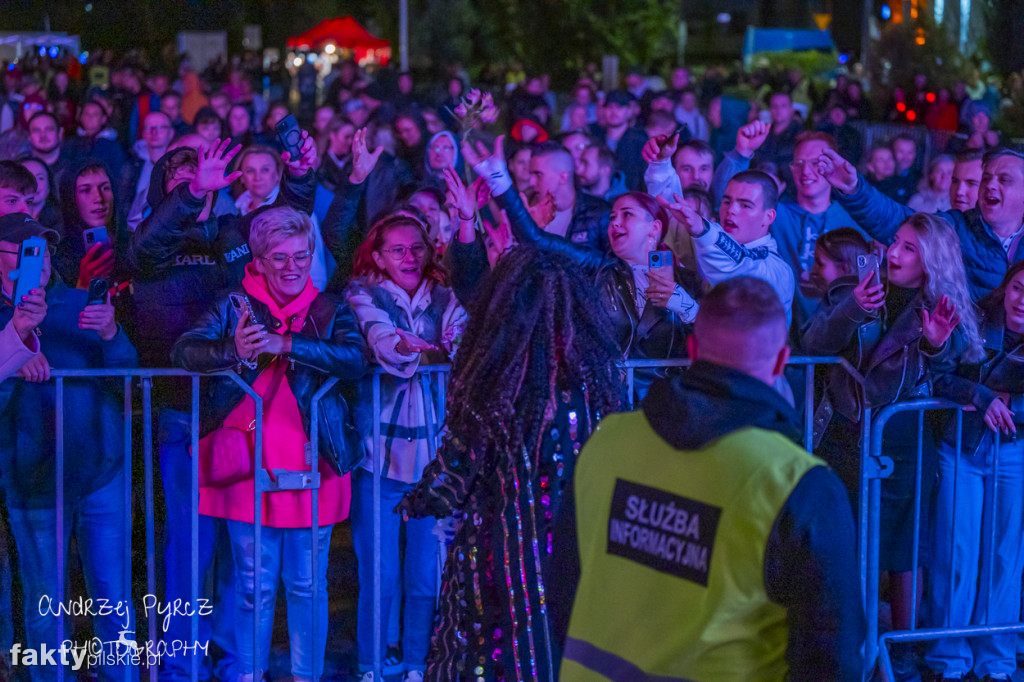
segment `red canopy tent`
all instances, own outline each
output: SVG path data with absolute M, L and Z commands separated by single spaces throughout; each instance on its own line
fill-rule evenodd
M 326 19 L 306 32 L 288 39 L 286 44 L 289 49 L 300 49 L 322 51 L 326 45 L 333 44 L 337 49 L 354 51 L 357 61 L 361 62 L 368 59 L 386 64 L 390 57 L 390 45 L 388 41 L 374 36 L 370 33 L 351 16 L 338 18 Z

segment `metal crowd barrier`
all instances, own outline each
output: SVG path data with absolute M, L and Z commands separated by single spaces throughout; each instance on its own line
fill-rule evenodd
M 126 510 L 132 510 L 133 403 L 133 379 L 141 382 L 141 412 L 144 465 L 147 594 L 157 595 L 155 507 L 153 459 L 153 409 L 152 392 L 154 379 L 177 377 L 191 379 L 190 433 L 191 451 L 199 452 L 200 378 L 225 377 L 235 382 L 255 403 L 255 465 L 254 506 L 255 535 L 254 634 L 254 679 L 260 679 L 262 672 L 255 663 L 261 659 L 259 628 L 261 604 L 261 541 L 262 493 L 280 490 L 310 490 L 312 497 L 311 551 L 313 577 L 312 640 L 318 642 L 317 621 L 319 602 L 317 537 L 319 526 L 318 424 L 319 402 L 339 381 L 329 378 L 312 398 L 310 431 L 311 461 L 310 471 L 296 472 L 272 480 L 263 466 L 263 407 L 261 397 L 233 371 L 197 375 L 180 370 L 140 369 L 123 370 L 53 370 L 51 374 L 56 383 L 56 497 L 57 539 L 64 536 L 64 475 L 66 436 L 64 425 L 64 385 L 66 380 L 110 378 L 122 378 L 124 397 L 124 465 Z M 432 448 L 436 450 L 443 424 L 450 365 L 421 366 L 416 372 L 425 395 L 425 419 Z M 190 475 L 191 605 L 199 604 L 199 457 L 192 457 Z M 791 357 L 789 365 L 803 368 L 805 377 L 803 406 L 805 447 L 811 448 L 814 404 L 814 368 L 819 365 L 847 364 L 842 358 L 822 357 Z M 686 367 L 689 360 L 634 360 L 622 364 L 628 391 L 627 408 L 633 410 L 635 370 Z M 380 575 L 381 540 L 380 475 L 378 457 L 372 456 L 373 486 L 374 573 Z M 383 447 L 380 416 L 382 368 L 376 368 L 372 376 L 372 436 L 377 449 Z M 124 575 L 129 591 L 132 583 L 132 514 L 125 515 L 126 537 Z M 380 580 L 374 580 L 374 642 L 379 642 L 383 623 L 380 607 Z M 157 612 L 147 609 L 148 640 L 146 652 L 158 651 Z M 198 643 L 199 613 L 194 607 L 191 616 L 191 643 Z M 57 601 L 64 604 L 65 578 L 63 569 L 58 572 Z M 197 681 L 201 656 L 191 655 L 190 679 Z M 381 680 L 381 653 L 375 648 L 373 667 L 376 679 Z M 63 543 L 57 541 L 56 563 L 63 568 L 66 560 Z M 159 664 L 148 660 L 149 681 L 156 682 Z M 58 617 L 58 643 L 64 641 L 64 619 Z M 134 665 L 125 666 L 125 681 L 132 680 Z M 314 656 L 314 680 L 322 674 Z M 63 666 L 58 666 L 57 676 L 60 681 L 66 676 Z
M 997 496 L 1001 438 L 994 438 L 992 470 L 992 496 L 985 492 L 983 504 L 991 524 L 986 565 L 989 569 L 980 573 L 976 594 L 976 601 L 988 594 L 982 623 L 973 625 L 953 625 L 948 612 L 942 627 L 918 628 L 917 623 L 919 610 L 916 598 L 919 572 L 924 434 L 925 412 L 955 410 L 956 436 L 956 459 L 954 463 L 953 518 L 956 519 L 963 430 L 963 406 L 943 400 L 931 398 L 899 403 L 883 408 L 872 421 L 870 409 L 866 409 L 862 421 L 862 442 L 858 545 L 862 592 L 867 620 L 864 679 L 869 679 L 877 666 L 884 680 L 896 680 L 888 645 L 908 644 L 952 637 L 967 638 L 1024 632 L 1024 622 L 996 623 L 989 623 L 992 601 L 993 561 L 998 520 L 993 518 Z M 904 412 L 916 412 L 918 431 L 915 462 L 912 568 L 912 588 L 915 594 L 910 607 L 910 630 L 892 630 L 879 636 L 879 580 L 881 500 L 881 482 L 894 473 L 894 461 L 882 453 L 882 437 L 891 418 Z M 955 550 L 956 525 L 954 520 L 950 538 L 949 597 L 953 601 L 953 585 L 957 576 Z M 978 561 L 978 557 L 967 557 L 966 561 Z M 970 610 L 974 621 L 975 611 L 972 603 Z M 941 438 L 941 433 L 935 433 L 936 441 Z M 928 576 L 934 585 L 935 576 Z

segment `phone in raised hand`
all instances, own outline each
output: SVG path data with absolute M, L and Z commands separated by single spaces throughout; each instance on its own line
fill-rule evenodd
M 101 243 L 109 247 L 110 243 L 108 232 L 105 226 L 98 227 L 87 229 L 83 231 L 83 238 L 87 252 L 95 243 Z
M 863 281 L 869 274 L 873 274 L 873 281 L 869 286 L 880 284 L 879 263 L 879 258 L 877 254 L 871 253 L 872 254 L 861 255 L 857 255 L 858 281 Z
M 22 242 L 18 252 L 18 262 L 16 274 L 12 272 L 11 276 L 15 281 L 15 288 L 13 301 L 14 305 L 19 305 L 23 298 L 29 294 L 32 290 L 40 287 L 47 244 L 45 238 L 33 236 L 28 238 Z
M 290 114 L 278 121 L 275 126 L 275 130 L 283 149 L 289 153 L 290 162 L 298 160 L 301 155 L 301 149 L 302 141 L 301 130 L 294 116 Z

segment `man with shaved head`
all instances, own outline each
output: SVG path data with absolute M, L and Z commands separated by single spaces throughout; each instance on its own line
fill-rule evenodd
M 589 195 L 577 188 L 574 183 L 575 166 L 572 155 L 558 142 L 547 142 L 539 145 L 534 149 L 530 162 L 530 188 L 534 201 L 544 201 L 549 194 L 554 204 L 554 216 L 548 224 L 541 227 L 546 231 L 578 244 L 585 244 L 603 251 L 608 251 L 607 228 L 611 206 L 600 197 Z
M 694 362 L 687 372 L 654 382 L 640 411 L 607 416 L 583 449 L 555 536 L 554 573 L 566 579 L 547 587 L 557 638 L 565 634 L 565 613 L 575 591 L 560 677 L 565 682 L 600 679 L 725 679 L 860 680 L 862 672 L 861 644 L 865 629 L 855 557 L 855 526 L 845 491 L 837 476 L 821 461 L 798 447 L 799 422 L 792 409 L 772 387 L 788 359 L 786 313 L 773 288 L 761 279 L 741 276 L 719 283 L 702 299 L 689 349 Z

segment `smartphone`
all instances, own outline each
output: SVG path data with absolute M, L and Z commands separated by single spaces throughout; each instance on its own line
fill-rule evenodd
M 247 326 L 255 325 L 260 323 L 256 315 L 249 299 L 245 294 L 235 293 L 229 293 L 229 301 L 240 319 L 243 313 L 248 313 L 248 317 Z
M 16 280 L 13 304 L 19 306 L 23 297 L 29 294 L 31 290 L 40 287 L 47 243 L 43 237 L 30 237 L 23 241 L 19 249 L 16 277 L 14 272 L 10 273 L 11 278 Z
M 657 268 L 666 267 L 672 268 L 673 264 L 673 253 L 670 251 L 651 251 L 649 254 L 649 268 L 653 269 Z
M 94 244 L 99 243 L 107 244 L 108 248 L 110 244 L 107 229 L 104 225 L 99 227 L 87 229 L 82 232 L 86 250 L 87 252 Z
M 874 277 L 874 284 L 880 284 L 879 267 L 879 259 L 877 255 L 873 254 L 860 255 L 857 257 L 858 281 L 862 281 L 867 277 L 869 273 L 873 273 Z
M 275 127 L 278 138 L 284 150 L 288 152 L 292 161 L 297 160 L 300 155 L 300 150 L 302 142 L 301 130 L 294 116 L 289 114 L 278 122 Z
M 88 287 L 87 306 L 94 305 L 100 305 L 106 303 L 107 299 L 107 294 L 110 287 L 109 279 L 100 277 L 91 279 Z

